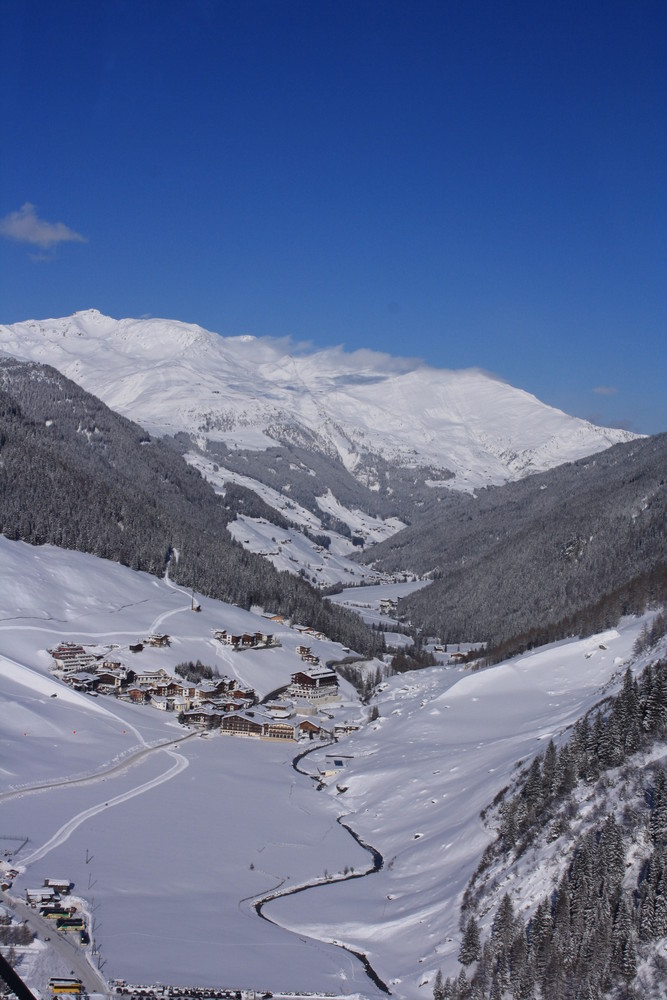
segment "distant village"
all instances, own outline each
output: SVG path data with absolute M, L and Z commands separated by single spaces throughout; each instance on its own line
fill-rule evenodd
M 338 678 L 335 670 L 322 664 L 309 645 L 302 643 L 295 646 L 303 666 L 293 673 L 284 694 L 260 704 L 255 691 L 235 678 L 216 675 L 195 680 L 174 676 L 162 667 L 142 667 L 140 654 L 146 646 L 161 648 L 169 646 L 170 638 L 167 634 L 154 634 L 128 646 L 126 654 L 116 649 L 87 646 L 74 642 L 63 642 L 48 651 L 53 659 L 53 668 L 68 686 L 94 697 L 103 693 L 135 704 L 148 705 L 157 710 L 174 713 L 183 725 L 230 735 L 272 740 L 335 739 L 356 729 L 356 725 L 340 725 L 322 726 L 315 717 L 320 707 L 340 701 Z M 261 632 L 234 634 L 223 628 L 213 631 L 214 639 L 234 650 L 267 649 L 280 645 L 271 634 Z M 294 626 L 301 637 L 324 638 L 320 634 L 305 626 Z

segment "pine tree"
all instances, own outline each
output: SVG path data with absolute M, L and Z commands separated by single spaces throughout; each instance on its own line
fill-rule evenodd
M 481 955 L 481 950 L 479 929 L 474 917 L 471 916 L 466 925 L 462 942 L 459 952 L 458 959 L 462 965 L 467 966 L 478 960 Z

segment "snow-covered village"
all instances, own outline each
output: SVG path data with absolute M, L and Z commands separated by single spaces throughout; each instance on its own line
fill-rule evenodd
M 2 0 L 0 7 L 0 994 L 6 1000 L 667 1000 L 667 430 L 666 357 L 667 5 L 658 3 L 496 4 L 393 0 Z

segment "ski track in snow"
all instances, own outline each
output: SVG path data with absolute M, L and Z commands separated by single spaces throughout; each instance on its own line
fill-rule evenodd
M 189 766 L 187 758 L 173 750 L 162 748 L 154 748 L 157 750 L 161 749 L 170 756 L 174 758 L 176 762 L 169 770 L 145 783 L 106 801 L 91 807 L 74 816 L 66 823 L 43 845 L 23 860 L 21 865 L 23 869 L 27 868 L 33 863 L 40 860 L 53 850 L 65 842 L 77 828 L 89 819 L 107 809 L 125 802 L 154 788 L 170 780 Z M 53 788 L 60 787 L 59 783 L 54 783 Z

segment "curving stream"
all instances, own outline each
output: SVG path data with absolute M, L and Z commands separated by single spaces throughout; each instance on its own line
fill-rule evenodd
M 277 899 L 327 885 L 334 881 L 339 882 L 366 877 L 382 870 L 384 863 L 383 857 L 377 849 L 366 843 L 360 837 L 340 816 L 337 821 L 363 849 L 372 856 L 372 866 L 364 872 L 352 872 L 331 878 L 326 881 L 319 880 L 296 887 L 272 892 L 255 901 L 253 905 L 258 916 L 270 923 L 281 926 L 262 912 L 265 904 Z M 391 995 L 389 988 L 380 978 L 370 963 L 365 953 L 357 951 L 337 941 L 330 942 L 351 954 L 361 963 L 368 978 L 385 994 Z M 300 753 L 293 758 L 292 766 L 297 772 L 318 782 L 316 777 L 299 767 L 299 762 L 309 754 L 327 744 L 318 743 L 318 745 Z

